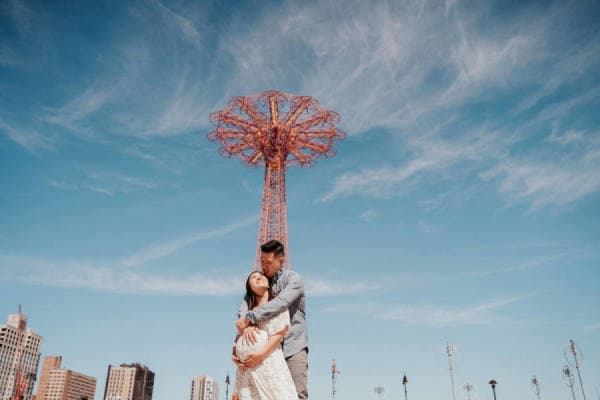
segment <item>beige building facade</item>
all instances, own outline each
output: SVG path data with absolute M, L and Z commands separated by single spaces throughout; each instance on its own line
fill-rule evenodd
M 139 364 L 121 364 L 120 367 L 109 365 L 105 390 L 104 400 L 152 400 L 154 381 L 154 373 L 146 366 Z
M 66 369 L 52 369 L 48 375 L 47 385 L 45 390 L 44 397 L 38 397 L 38 400 L 94 400 L 96 385 L 96 379 L 92 377 Z
M 18 356 L 18 348 L 21 341 L 23 350 L 22 355 L 22 368 L 21 373 L 26 379 L 26 385 L 23 400 L 31 400 L 40 358 L 40 348 L 42 337 L 26 326 L 27 318 L 25 317 L 25 325 L 22 333 L 19 329 L 19 314 L 10 314 L 6 324 L 0 324 L 0 400 L 12 400 L 15 390 L 16 359 Z
M 190 400 L 219 400 L 219 387 L 218 383 L 214 379 L 209 376 L 197 376 L 192 379 L 190 395 Z

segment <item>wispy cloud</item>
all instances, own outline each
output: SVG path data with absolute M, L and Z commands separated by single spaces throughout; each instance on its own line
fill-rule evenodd
M 170 275 L 134 271 L 116 267 L 99 266 L 89 262 L 66 262 L 54 263 L 39 259 L 0 255 L 0 271 L 2 271 L 2 280 L 15 281 L 64 288 L 88 289 L 98 291 L 129 294 L 182 295 L 223 295 L 240 294 L 243 290 L 243 280 L 238 277 L 225 277 L 221 275 L 216 277 L 200 274 L 178 277 Z
M 255 224 L 258 220 L 258 216 L 254 215 L 243 219 L 241 221 L 227 225 L 211 230 L 194 234 L 189 236 L 170 241 L 143 249 L 121 260 L 119 264 L 125 267 L 136 267 L 147 263 L 170 255 L 183 248 L 198 242 L 214 238 L 219 238 L 242 228 Z
M 584 327 L 583 330 L 586 332 L 593 332 L 600 331 L 600 323 L 596 323 Z
M 359 215 L 359 219 L 365 222 L 371 222 L 381 215 L 381 211 L 371 208 L 366 210 Z
M 498 179 L 500 193 L 504 194 L 513 202 L 520 202 L 525 201 L 531 204 L 531 209 L 535 210 L 548 205 L 555 205 L 562 206 L 570 204 L 600 189 L 600 154 L 597 150 L 587 152 L 580 159 L 566 158 L 563 163 L 551 162 L 534 162 L 525 160 L 511 159 L 504 160 L 491 169 L 481 174 L 483 179 Z
M 38 150 L 51 150 L 55 148 L 52 138 L 48 135 L 44 135 L 34 130 L 19 129 L 9 124 L 0 116 L 0 132 L 4 133 L 9 139 L 21 146 L 30 152 L 34 152 Z
M 113 196 L 117 194 L 129 194 L 140 189 L 145 190 L 158 188 L 161 185 L 153 179 L 132 176 L 117 172 L 96 170 L 84 170 L 79 178 L 73 178 L 69 181 L 63 180 L 54 180 L 50 179 L 46 181 L 46 185 L 53 188 L 70 191 L 89 191 L 109 196 Z
M 490 324 L 498 320 L 498 310 L 525 299 L 532 295 L 516 296 L 495 300 L 464 308 L 447 308 L 442 306 L 426 305 L 402 305 L 396 306 L 388 304 L 363 303 L 359 304 L 342 304 L 325 307 L 323 311 L 335 313 L 356 313 L 377 319 L 396 321 L 404 325 L 421 325 L 437 327 Z
M 417 138 L 408 141 L 407 145 L 414 149 L 415 157 L 403 165 L 396 167 L 384 167 L 376 169 L 366 168 L 357 172 L 344 173 L 336 178 L 332 189 L 320 199 L 325 202 L 330 201 L 343 196 L 356 195 L 379 198 L 389 198 L 402 192 L 402 188 L 408 186 L 410 181 L 426 173 L 437 172 L 466 161 L 478 161 L 485 154 L 495 153 L 494 145 L 495 135 L 490 134 L 487 136 L 479 135 L 471 137 L 463 142 L 451 142 L 438 138 L 427 137 Z
M 76 132 L 87 134 L 91 134 L 91 128 L 84 123 L 87 118 L 102 109 L 111 99 L 113 92 L 112 86 L 108 86 L 96 84 L 90 87 L 61 107 L 50 111 L 45 121 Z
M 348 283 L 310 279 L 306 279 L 305 285 L 307 294 L 310 296 L 334 296 L 352 294 L 380 289 L 380 285 L 364 283 Z

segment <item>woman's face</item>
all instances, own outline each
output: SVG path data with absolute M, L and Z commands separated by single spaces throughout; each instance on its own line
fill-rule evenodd
M 266 276 L 258 272 L 251 274 L 249 280 L 249 284 L 252 291 L 255 295 L 262 295 L 267 289 L 268 291 L 269 285 L 268 280 Z

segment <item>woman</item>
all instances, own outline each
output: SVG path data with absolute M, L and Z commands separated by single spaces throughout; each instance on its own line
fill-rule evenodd
M 253 344 L 246 343 L 242 335 L 237 339 L 235 351 L 239 361 L 234 389 L 234 399 L 245 400 L 297 400 L 298 396 L 290 373 L 284 358 L 280 345 L 290 326 L 290 317 L 287 310 L 258 325 L 257 343 Z M 252 272 L 246 282 L 246 299 L 249 310 L 266 303 L 272 298 L 267 277 L 259 272 Z M 255 368 L 248 368 L 243 364 L 249 355 L 253 355 L 253 359 L 260 361 Z

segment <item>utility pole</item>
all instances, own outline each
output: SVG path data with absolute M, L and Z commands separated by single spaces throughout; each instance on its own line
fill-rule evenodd
M 456 348 L 448 342 L 447 341 L 446 351 L 448 356 L 449 362 L 449 367 L 451 382 L 452 392 L 452 396 L 453 400 L 456 400 L 455 389 L 453 370 L 452 360 L 452 356 L 453 352 L 455 352 Z
M 572 373 L 568 365 L 564 365 L 562 372 L 563 380 L 564 380 L 566 385 L 570 388 L 572 394 L 573 400 L 576 400 L 576 398 L 574 390 L 574 381 Z
M 405 400 L 408 400 L 407 393 L 407 386 L 408 380 L 406 374 L 404 373 L 402 382 L 404 389 Z
M 577 372 L 580 385 L 583 397 L 584 400 L 587 400 L 586 397 L 582 380 L 578 355 L 582 356 L 582 352 L 578 346 L 573 340 L 569 340 L 565 354 L 566 359 L 570 364 L 570 360 L 567 356 L 567 352 L 571 353 L 573 357 L 575 367 Z
M 337 368 L 335 359 L 332 359 L 332 365 L 331 369 L 332 373 L 332 400 L 335 400 L 336 391 L 336 387 L 337 377 L 340 373 L 340 372 Z

